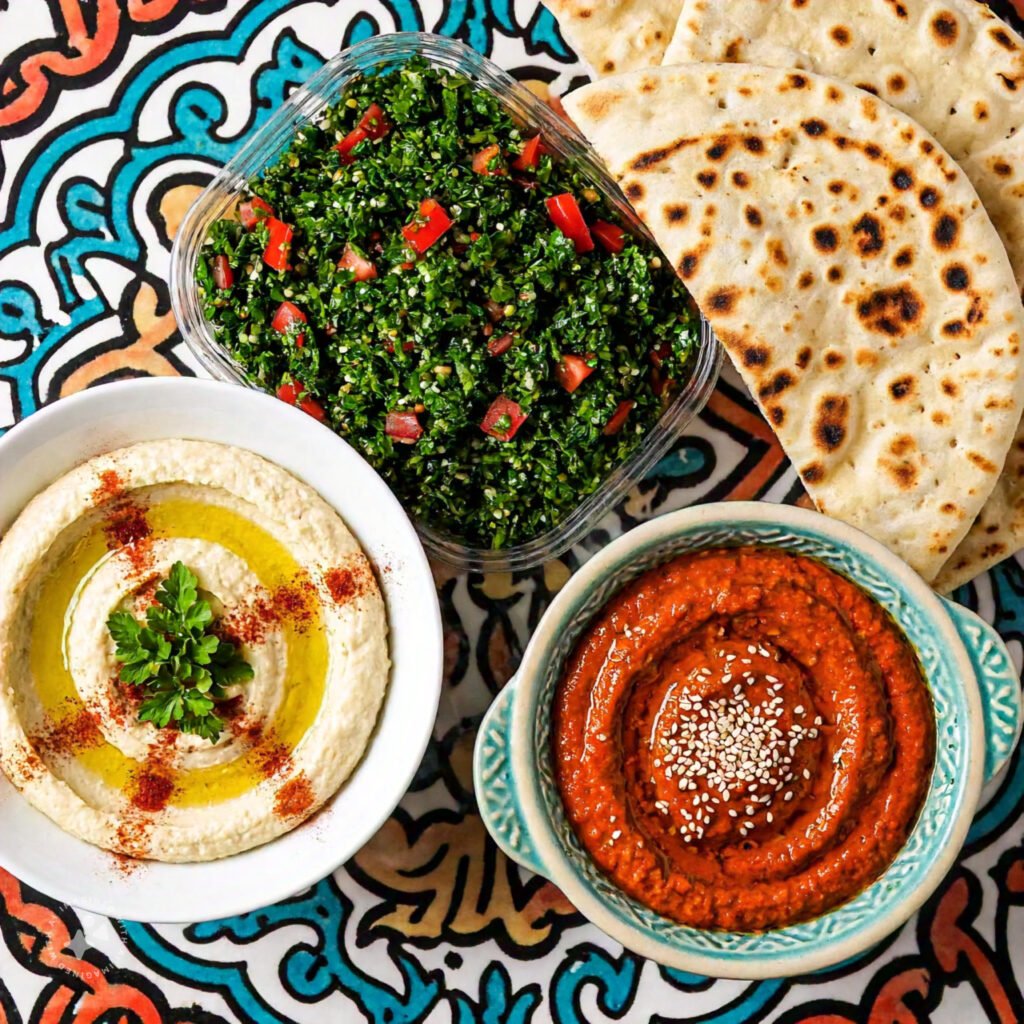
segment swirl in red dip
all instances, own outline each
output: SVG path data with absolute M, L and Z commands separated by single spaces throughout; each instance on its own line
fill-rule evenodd
M 567 664 L 555 698 L 553 740 L 559 786 L 569 819 L 593 860 L 625 892 L 668 918 L 696 927 L 745 931 L 777 928 L 812 918 L 852 898 L 885 871 L 906 841 L 926 795 L 935 755 L 934 711 L 914 651 L 887 613 L 855 585 L 814 560 L 768 548 L 712 549 L 676 559 L 644 574 L 616 595 L 593 620 Z

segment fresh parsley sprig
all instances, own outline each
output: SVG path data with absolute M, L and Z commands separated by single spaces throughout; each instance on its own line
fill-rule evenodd
M 144 696 L 138 715 L 140 721 L 149 721 L 162 728 L 173 724 L 181 730 L 216 742 L 223 728 L 223 720 L 214 711 L 216 703 L 227 698 L 226 688 L 252 679 L 255 671 L 241 656 L 235 646 L 212 632 L 213 616 L 209 603 L 198 596 L 198 578 L 179 560 L 155 593 L 156 604 L 147 609 L 145 626 L 127 611 L 113 612 L 106 625 L 116 645 L 115 656 L 121 664 L 119 680 L 138 688 Z

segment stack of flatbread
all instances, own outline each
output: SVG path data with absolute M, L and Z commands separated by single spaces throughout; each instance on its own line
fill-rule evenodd
M 819 508 L 873 534 L 946 592 L 1024 546 L 1024 308 L 1024 40 L 975 0 L 619 0 L 547 0 L 571 40 L 604 79 L 567 97 L 566 109 L 597 149 L 686 282 L 755 396 Z

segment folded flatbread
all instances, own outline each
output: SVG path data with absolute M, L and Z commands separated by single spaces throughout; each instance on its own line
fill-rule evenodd
M 683 0 L 679 22 L 663 62 L 736 61 L 786 68 L 803 68 L 843 79 L 879 96 L 917 120 L 958 160 L 975 186 L 1007 250 L 1019 289 L 1024 289 L 1024 40 L 983 4 L 968 0 L 821 0 Z M 1024 425 L 1022 421 L 1003 475 L 978 520 L 935 581 L 937 588 L 948 591 L 1024 546 Z
M 938 138 L 955 160 L 984 150 L 1013 135 L 1024 122 L 1024 41 L 983 4 L 970 0 L 786 0 L 683 0 L 676 30 L 663 60 L 666 64 L 698 61 L 751 63 L 783 68 L 802 68 L 844 80 L 876 95 L 905 112 Z
M 717 332 L 821 510 L 869 532 L 932 581 L 965 534 L 997 481 L 1021 415 L 1024 313 L 1005 251 L 967 176 L 932 137 L 907 116 L 847 83 L 806 72 L 733 64 L 693 64 L 634 72 L 602 80 L 568 96 L 566 109 L 597 149 Z
M 1000 478 L 968 533 L 938 575 L 934 587 L 946 594 L 1024 548 L 1024 418 L 1019 425 Z M 981 198 L 1000 232 L 1020 282 L 1024 271 L 1024 129 L 1011 139 L 986 152 L 968 158 L 963 164 L 965 170 L 976 184 Z
M 579 55 L 584 57 L 599 76 L 660 64 L 677 23 L 683 0 L 545 0 L 545 4 L 558 20 L 560 30 Z

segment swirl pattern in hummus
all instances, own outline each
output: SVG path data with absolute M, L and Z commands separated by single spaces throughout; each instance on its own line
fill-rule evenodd
M 386 688 L 389 668 L 384 604 L 369 562 L 338 514 L 308 486 L 251 452 L 207 443 L 175 440 L 142 443 L 93 459 L 64 476 L 30 503 L 0 544 L 0 765 L 28 800 L 71 834 L 118 853 L 169 861 L 211 860 L 255 847 L 295 827 L 315 812 L 346 780 L 367 747 Z M 138 721 L 132 690 L 121 683 L 105 620 L 117 607 L 143 614 L 158 584 L 179 559 L 196 573 L 226 636 L 239 643 L 256 676 L 219 708 L 227 724 L 217 743 Z

